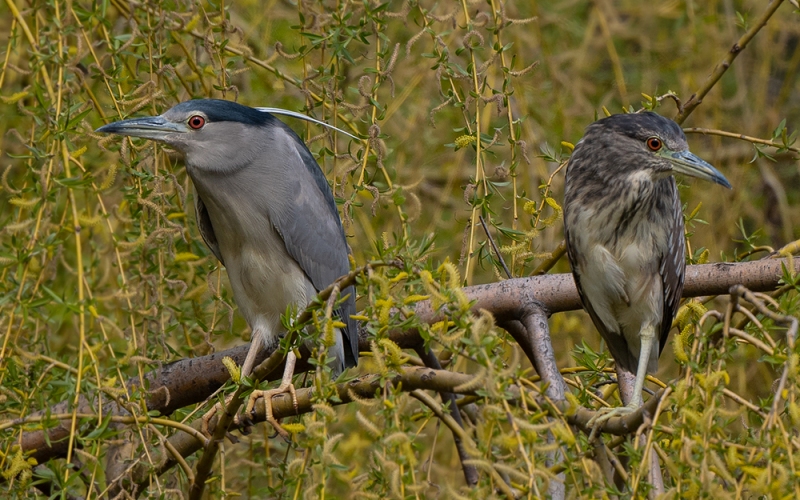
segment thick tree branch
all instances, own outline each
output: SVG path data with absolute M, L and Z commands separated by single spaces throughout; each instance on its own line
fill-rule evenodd
M 225 351 L 201 357 L 185 359 L 165 365 L 145 376 L 148 387 L 145 399 L 148 410 L 168 415 L 177 409 L 204 401 L 229 379 L 229 373 L 221 362 L 222 357 L 229 356 L 242 364 L 249 345 L 242 345 Z M 490 284 L 468 287 L 463 290 L 475 302 L 474 310 L 486 309 L 494 315 L 498 323 L 513 330 L 509 322 L 520 321 L 520 313 L 531 309 L 529 305 L 539 303 L 546 307 L 551 313 L 579 309 L 580 302 L 571 274 L 556 274 L 514 279 Z M 688 266 L 683 297 L 726 294 L 731 286 L 740 284 L 754 292 L 776 290 L 783 274 L 783 266 L 790 265 L 787 259 L 768 259 L 760 261 L 730 264 L 726 263 Z M 20 441 L 21 449 L 41 463 L 52 458 L 65 456 L 69 426 L 60 422 L 45 430 L 23 432 Z M 391 338 L 403 348 L 413 348 L 421 344 L 421 338 L 416 330 L 391 332 Z M 417 306 L 417 313 L 422 321 L 431 323 L 441 319 L 442 314 L 432 311 L 429 303 L 423 302 Z M 104 404 L 104 414 L 128 415 L 125 409 L 113 402 Z M 81 398 L 77 412 L 82 413 L 97 413 L 97 406 Z M 629 430 L 619 428 L 617 419 L 611 419 L 604 428 L 604 432 L 623 433 Z M 70 411 L 67 401 L 52 406 L 48 411 L 51 415 Z M 533 347 L 520 336 L 514 335 L 529 358 L 533 355 Z M 307 355 L 298 361 L 297 372 L 308 370 Z M 369 339 L 362 334 L 360 345 L 361 350 L 369 350 Z M 282 371 L 282 366 L 265 379 L 276 380 Z M 800 259 L 793 259 L 795 273 L 800 271 Z M 272 352 L 265 351 L 258 362 L 265 360 Z M 552 372 L 552 365 L 539 374 Z M 138 385 L 138 380 L 129 382 L 129 387 Z M 558 390 L 551 382 L 547 389 Z
M 474 390 L 460 390 L 459 387 L 469 387 L 474 377 L 471 375 L 443 370 L 435 370 L 428 368 L 417 367 L 402 369 L 387 381 L 394 387 L 401 387 L 404 391 L 427 390 L 475 396 Z M 387 380 L 378 375 L 367 375 L 346 383 L 337 384 L 336 389 L 340 402 L 331 402 L 333 406 L 349 404 L 356 398 L 363 399 L 370 399 L 381 396 L 383 387 Z M 662 390 L 646 402 L 644 406 L 638 411 L 623 417 L 612 418 L 603 425 L 602 431 L 610 434 L 625 435 L 634 432 L 645 420 L 645 415 L 653 414 L 664 391 Z M 313 388 L 304 388 L 297 391 L 298 406 L 296 411 L 290 396 L 285 394 L 278 395 L 273 398 L 273 415 L 279 419 L 305 414 L 313 411 Z M 145 487 L 152 473 L 160 475 L 179 463 L 172 454 L 159 454 L 153 464 L 140 463 L 132 471 L 132 480 L 140 488 Z M 582 408 L 574 409 L 565 401 L 554 404 L 554 410 L 562 414 L 569 414 L 566 421 L 588 434 L 592 428 L 587 425 L 597 412 Z M 182 456 L 189 456 L 201 449 L 204 443 L 187 433 L 179 432 L 169 438 L 170 445 Z M 264 422 L 266 418 L 263 401 L 255 406 L 254 423 Z M 543 407 L 550 407 L 549 403 L 533 392 L 526 391 L 525 400 L 529 402 L 535 400 Z M 510 390 L 512 397 L 511 404 L 520 404 L 522 400 L 519 386 Z M 199 430 L 202 423 L 198 420 L 192 423 L 193 428 Z M 563 466 L 556 464 L 553 468 L 556 473 L 563 471 Z M 215 424 L 216 416 L 210 424 Z

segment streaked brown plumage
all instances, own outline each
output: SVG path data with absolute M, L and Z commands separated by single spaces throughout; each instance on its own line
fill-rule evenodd
M 566 173 L 564 215 L 567 250 L 573 273 L 583 304 L 620 369 L 636 374 L 636 385 L 633 398 L 628 404 L 628 411 L 642 405 L 641 393 L 647 371 L 656 371 L 659 354 L 664 346 L 681 298 L 685 267 L 684 225 L 680 199 L 673 173 L 681 173 L 731 187 L 725 177 L 710 165 L 688 151 L 685 135 L 675 122 L 651 112 L 614 115 L 591 124 L 571 156 Z

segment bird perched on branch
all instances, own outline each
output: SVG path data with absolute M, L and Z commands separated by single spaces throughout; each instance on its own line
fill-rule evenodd
M 656 371 L 659 354 L 664 346 L 681 298 L 685 271 L 685 241 L 682 208 L 673 173 L 704 179 L 730 188 L 730 183 L 719 171 L 689 151 L 685 135 L 677 123 L 651 112 L 635 114 L 620 114 L 601 119 L 590 125 L 572 153 L 566 171 L 564 215 L 567 252 L 576 284 L 583 304 L 614 358 L 619 380 L 627 372 L 636 376 L 633 396 L 626 406 L 606 413 L 594 423 L 595 427 L 612 416 L 620 416 L 634 411 L 643 404 L 642 391 L 647 373 Z
M 159 116 L 123 120 L 99 128 L 98 132 L 145 138 L 165 143 L 183 154 L 188 173 L 196 189 L 196 219 L 201 235 L 214 256 L 226 267 L 236 303 L 252 330 L 252 343 L 242 369 L 244 377 L 252 373 L 257 355 L 262 348 L 275 346 L 284 330 L 280 318 L 289 305 L 304 308 L 316 295 L 350 270 L 349 249 L 331 190 L 324 175 L 305 144 L 291 129 L 268 112 L 284 114 L 327 125 L 297 113 L 271 108 L 252 108 L 228 101 L 199 99 L 180 103 Z M 331 353 L 335 359 L 332 365 L 334 374 L 356 364 L 358 357 L 358 332 L 351 314 L 355 314 L 355 294 L 352 286 L 342 290 L 343 299 L 336 313 L 345 326 L 338 332 Z M 259 396 L 264 396 L 268 419 L 279 432 L 285 433 L 272 417 L 271 399 L 273 395 L 293 389 L 291 382 L 296 357 L 291 350 L 286 359 L 286 368 L 281 386 L 271 391 L 254 391 L 248 409 Z

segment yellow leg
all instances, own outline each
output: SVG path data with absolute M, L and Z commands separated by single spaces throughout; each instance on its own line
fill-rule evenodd
M 201 432 L 208 438 L 212 437 L 209 425 L 214 416 L 218 413 L 225 411 L 233 396 L 233 394 L 229 394 L 225 399 L 224 403 L 216 403 L 202 418 Z M 238 415 L 234 419 L 235 424 L 239 426 Z
M 289 435 L 280 425 L 278 421 L 274 418 L 272 408 L 272 397 L 276 395 L 288 392 L 291 394 L 295 409 L 298 405 L 295 389 L 291 381 L 293 376 L 296 362 L 296 357 L 293 351 L 290 351 L 287 356 L 283 377 L 280 386 L 274 389 L 264 391 L 258 390 L 254 390 L 251 395 L 246 408 L 246 414 L 251 415 L 257 400 L 263 397 L 265 406 L 266 419 L 276 430 L 281 436 L 288 439 Z
M 241 373 L 243 377 L 251 375 L 255 366 L 255 362 L 263 344 L 263 335 L 258 331 L 253 331 L 251 344 L 244 362 Z M 223 411 L 230 401 L 233 395 L 232 394 L 225 398 L 224 406 L 219 403 L 215 404 L 202 418 L 202 422 L 201 431 L 210 438 L 211 434 L 209 427 L 210 422 L 217 413 Z M 238 426 L 238 414 L 234 419 Z
M 643 406 L 643 399 L 642 394 L 647 374 L 647 368 L 650 356 L 655 340 L 655 328 L 651 325 L 647 325 L 640 331 L 640 353 L 636 377 L 633 397 L 629 406 L 636 408 Z
M 263 335 L 258 331 L 254 330 L 252 334 L 251 345 L 249 349 L 244 363 L 242 367 L 242 376 L 249 376 L 252 372 L 255 366 L 255 361 L 263 345 Z
M 642 394 L 647 374 L 647 368 L 650 355 L 652 349 L 655 341 L 655 330 L 652 325 L 648 325 L 641 329 L 640 335 L 641 343 L 633 396 L 631 400 L 627 405 L 615 408 L 601 408 L 598 412 L 586 425 L 592 428 L 589 438 L 590 442 L 594 439 L 599 429 L 606 422 L 612 418 L 625 416 L 638 410 L 643 404 L 643 399 Z

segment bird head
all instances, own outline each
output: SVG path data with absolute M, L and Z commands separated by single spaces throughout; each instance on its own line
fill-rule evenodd
M 230 101 L 211 99 L 198 99 L 183 102 L 176 105 L 161 115 L 123 120 L 97 128 L 97 132 L 144 138 L 161 142 L 174 148 L 185 156 L 187 164 L 198 169 L 208 171 L 229 171 L 247 163 L 268 142 L 287 135 L 293 140 L 301 141 L 290 129 L 270 113 L 291 116 L 326 126 L 353 137 L 348 133 L 302 114 L 276 108 L 253 108 Z M 265 132 L 283 132 L 277 135 Z
M 685 135 L 679 125 L 673 121 L 652 112 L 620 114 L 610 116 L 597 121 L 588 127 L 583 139 L 579 142 L 573 155 L 577 154 L 587 160 L 583 162 L 587 167 L 597 168 L 601 166 L 615 169 L 613 178 L 620 174 L 649 176 L 654 181 L 675 173 L 710 181 L 731 189 L 730 183 L 716 168 L 689 151 Z

